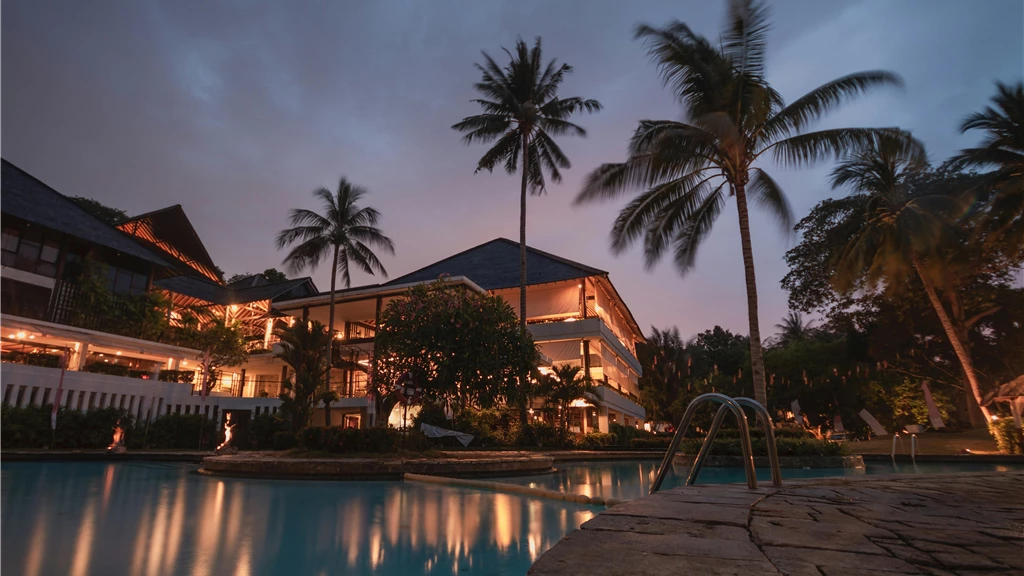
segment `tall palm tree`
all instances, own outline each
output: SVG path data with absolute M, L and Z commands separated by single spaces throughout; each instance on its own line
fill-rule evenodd
M 900 289 L 914 276 L 918 277 L 956 355 L 972 393 L 987 421 L 991 415 L 982 404 L 981 390 L 968 347 L 968 325 L 951 317 L 939 294 L 940 290 L 952 309 L 962 309 L 956 284 L 957 275 L 950 270 L 950 246 L 956 246 L 955 236 L 958 227 L 955 216 L 963 212 L 963 199 L 947 195 L 909 195 L 906 186 L 906 177 L 923 166 L 919 159 L 908 157 L 900 144 L 883 140 L 869 148 L 848 156 L 832 171 L 831 182 L 833 189 L 848 186 L 867 197 L 859 231 L 836 258 L 834 284 L 843 291 L 863 286 L 871 289 L 883 282 L 888 289 Z
M 730 1 L 725 26 L 717 45 L 692 31 L 686 24 L 676 21 L 661 29 L 640 24 L 634 34 L 647 42 L 649 56 L 658 64 L 664 83 L 673 89 L 685 112 L 685 121 L 642 120 L 631 140 L 628 160 L 622 163 L 606 164 L 591 173 L 575 203 L 612 198 L 632 189 L 645 189 L 622 210 L 611 231 L 613 252 L 620 253 L 642 237 L 647 267 L 653 267 L 666 251 L 672 251 L 677 269 L 684 275 L 694 267 L 697 251 L 731 196 L 736 199 L 745 276 L 755 399 L 765 404 L 766 390 L 759 324 L 756 282 L 749 227 L 748 200 L 768 211 L 788 232 L 793 218 L 781 187 L 756 162 L 769 154 L 779 164 L 801 167 L 872 142 L 888 133 L 912 150 L 919 146 L 909 135 L 894 129 L 844 128 L 803 132 L 811 124 L 847 100 L 876 86 L 902 86 L 901 78 L 888 71 L 859 72 L 826 83 L 788 105 L 765 79 L 765 37 L 768 30 L 768 9 L 758 0 Z
M 980 147 L 962 150 L 956 159 L 963 166 L 986 169 L 995 168 L 989 175 L 988 183 L 993 189 L 993 194 L 986 211 L 984 220 L 1007 246 L 1016 247 L 1018 253 L 1024 250 L 1024 83 L 1019 82 L 1014 86 L 997 83 L 997 93 L 992 99 L 993 106 L 986 107 L 984 111 L 971 114 L 961 124 L 961 132 L 977 129 L 985 131 L 986 135 Z
M 505 49 L 510 61 L 502 68 L 484 51 L 484 65 L 476 64 L 483 77 L 473 86 L 483 97 L 472 101 L 482 107 L 483 113 L 467 117 L 452 126 L 454 130 L 464 133 L 463 142 L 467 144 L 496 142 L 479 160 L 476 171 L 484 170 L 491 171 L 501 163 L 508 174 L 521 173 L 520 218 L 520 326 L 526 326 L 526 206 L 527 190 L 536 195 L 545 193 L 545 171 L 555 184 L 561 181 L 560 169 L 570 169 L 570 161 L 551 137 L 569 134 L 584 137 L 587 131 L 567 119 L 579 111 L 595 112 L 601 109 L 599 101 L 577 97 L 560 98 L 557 92 L 566 75 L 573 70 L 568 64 L 559 64 L 553 59 L 543 66 L 540 37 L 530 49 L 521 38 L 516 43 L 514 54 Z
M 291 227 L 280 232 L 275 240 L 278 250 L 295 244 L 283 261 L 293 273 L 307 268 L 314 270 L 323 260 L 330 258 L 331 265 L 330 305 L 328 327 L 329 334 L 334 335 L 336 282 L 339 270 L 346 289 L 351 285 L 350 268 L 352 264 L 370 275 L 379 273 L 387 278 L 387 272 L 375 253 L 374 248 L 394 255 L 394 244 L 377 226 L 381 216 L 375 208 L 358 205 L 369 192 L 341 177 L 336 193 L 324 187 L 316 189 L 312 194 L 322 202 L 322 213 L 306 209 L 293 209 L 290 214 Z M 332 343 L 328 340 L 326 358 L 327 366 L 332 366 Z M 326 388 L 330 389 L 330 368 L 326 373 Z M 324 404 L 329 416 L 330 411 L 329 404 Z

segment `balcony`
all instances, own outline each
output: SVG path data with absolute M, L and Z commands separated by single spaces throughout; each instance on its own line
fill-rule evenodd
M 632 369 L 638 373 L 642 373 L 642 367 L 634 355 L 600 317 L 594 317 L 581 320 L 573 321 L 553 322 L 529 324 L 528 327 L 533 335 L 535 341 L 599 338 L 613 348 L 618 356 L 628 363 Z

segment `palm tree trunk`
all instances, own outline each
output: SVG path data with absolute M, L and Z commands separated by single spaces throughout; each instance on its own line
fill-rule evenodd
M 325 390 L 329 392 L 331 375 L 334 332 L 335 312 L 335 296 L 338 255 L 338 246 L 334 246 L 334 250 L 332 263 L 331 286 L 328 331 L 329 338 L 326 357 L 327 359 L 327 368 Z M 325 400 L 324 404 L 325 408 L 325 426 L 331 427 L 331 407 L 329 401 Z
M 751 243 L 747 202 L 745 195 L 745 185 L 741 183 L 734 187 L 737 204 L 746 285 L 752 376 L 755 400 L 767 408 L 767 400 L 764 362 L 759 328 L 758 305 L 755 274 Z
M 969 385 L 974 398 L 978 405 L 987 423 L 991 420 L 991 415 L 987 408 L 982 405 L 982 397 L 977 377 L 972 361 L 954 327 L 943 305 L 938 297 L 934 284 L 931 279 L 923 270 L 918 256 L 914 253 L 912 260 L 915 269 L 924 286 L 929 299 L 940 320 L 942 326 L 957 356 Z
M 520 268 L 519 307 L 520 311 L 519 318 L 521 329 L 525 331 L 527 322 L 526 291 L 527 282 L 526 245 L 526 208 L 529 165 L 527 136 L 524 134 L 522 141 L 522 172 L 520 207 Z M 520 421 L 525 431 L 528 422 L 526 399 L 526 391 L 528 374 L 522 374 L 520 378 L 520 389 L 517 401 L 519 411 Z

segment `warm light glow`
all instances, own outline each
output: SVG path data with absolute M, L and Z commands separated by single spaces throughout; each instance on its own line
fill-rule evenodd
M 233 312 L 236 312 L 238 307 L 236 307 L 238 306 L 233 304 L 233 305 L 230 306 L 230 310 Z
M 31 341 L 32 338 L 33 340 L 35 336 L 33 335 L 29 335 L 28 337 Z
M 117 351 L 116 354 L 118 356 L 122 355 L 122 352 L 121 351 Z
M 16 338 L 16 335 L 12 333 L 13 334 L 9 334 L 9 338 L 13 339 Z
M 20 339 L 25 338 L 26 334 L 23 332 L 18 332 L 16 337 Z
M 188 364 L 188 362 L 186 360 L 182 360 L 181 365 L 183 366 L 187 366 Z
M 570 405 L 571 408 L 578 408 L 591 407 L 593 406 L 583 399 L 576 399 L 571 402 Z
M 999 417 L 996 415 L 992 415 L 991 418 L 992 421 L 998 421 Z

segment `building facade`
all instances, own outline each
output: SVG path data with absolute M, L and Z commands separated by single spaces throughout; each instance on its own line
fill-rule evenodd
M 140 419 L 203 410 L 214 418 L 234 409 L 257 413 L 277 411 L 282 382 L 289 377 L 288 367 L 273 355 L 275 329 L 302 320 L 328 321 L 330 293 L 319 293 L 309 277 L 272 283 L 257 275 L 227 285 L 181 207 L 173 206 L 110 225 L 7 161 L 3 161 L 2 202 L 2 300 L 0 308 L 3 402 L 16 405 L 45 404 L 54 401 L 63 354 L 70 356 L 60 404 L 79 409 L 113 406 L 129 410 Z M 606 272 L 529 247 L 527 257 L 527 323 L 541 352 L 544 370 L 563 364 L 579 365 L 599 386 L 596 400 L 581 403 L 571 425 L 579 431 L 607 430 L 612 423 L 639 427 L 645 419 L 637 384 L 641 369 L 634 349 L 644 336 Z M 379 313 L 395 298 L 402 298 L 412 285 L 435 282 L 441 275 L 474 290 L 502 297 L 518 312 L 519 244 L 500 237 L 382 284 L 336 291 L 334 365 L 330 381 L 339 398 L 331 407 L 331 423 L 359 427 L 374 423 L 367 383 Z M 199 310 L 202 316 L 240 323 L 251 350 L 245 365 L 224 368 L 205 401 L 198 394 L 200 352 L 182 342 L 176 329 Z M 167 317 L 156 332 L 146 318 L 156 310 Z M 315 424 L 325 421 L 322 407 L 314 415 Z

